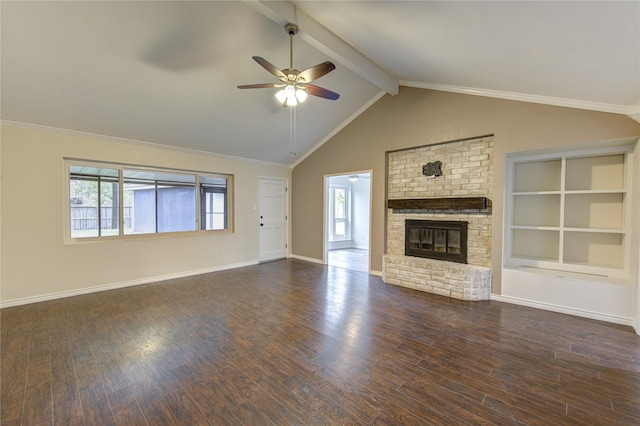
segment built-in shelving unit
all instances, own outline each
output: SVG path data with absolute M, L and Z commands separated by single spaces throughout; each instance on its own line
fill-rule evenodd
M 507 264 L 514 266 L 527 266 L 609 276 L 623 276 L 627 268 L 630 235 L 629 226 L 629 182 L 628 151 L 618 148 L 531 157 L 515 158 L 510 161 L 510 179 L 507 189 L 507 225 L 506 232 Z

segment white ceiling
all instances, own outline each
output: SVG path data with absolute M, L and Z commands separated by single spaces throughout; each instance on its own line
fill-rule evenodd
M 230 2 L 142 1 L 120 2 L 1 2 L 1 120 L 187 148 L 284 164 L 294 164 L 317 145 L 322 143 L 385 93 L 398 94 L 398 84 L 590 109 L 630 115 L 640 114 L 640 1 L 437 2 L 367 1 Z M 337 101 L 311 97 L 297 109 L 295 155 L 291 154 L 290 109 L 278 105 L 272 89 L 238 90 L 236 85 L 275 82 L 275 78 L 250 58 L 260 55 L 281 69 L 289 66 L 289 39 L 282 26 L 287 20 L 300 24 L 300 31 L 294 40 L 294 67 L 301 70 L 330 59 L 338 68 L 314 83 L 341 94 Z

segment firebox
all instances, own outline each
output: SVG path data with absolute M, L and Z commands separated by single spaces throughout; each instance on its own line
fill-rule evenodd
M 436 259 L 462 263 L 467 263 L 467 227 L 468 223 L 463 221 L 443 221 L 421 220 L 405 220 L 405 255 Z

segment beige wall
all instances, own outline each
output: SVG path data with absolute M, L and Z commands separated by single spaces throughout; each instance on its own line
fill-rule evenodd
M 72 135 L 3 126 L 1 130 L 2 211 L 1 272 L 0 299 L 3 304 L 13 301 L 23 301 L 49 295 L 73 293 L 99 286 L 125 285 L 143 280 L 193 273 L 227 266 L 257 262 L 259 254 L 257 207 L 259 177 L 291 178 L 287 167 L 161 148 L 157 146 L 108 141 Z M 148 238 L 130 238 L 112 241 L 63 244 L 63 217 L 66 201 L 62 193 L 66 183 L 63 162 L 64 157 L 161 167 L 234 174 L 235 200 L 235 233 L 196 233 Z
M 493 292 L 500 295 L 500 281 L 502 246 L 502 226 L 504 171 L 504 157 L 506 153 L 640 135 L 640 125 L 626 116 L 444 92 L 402 87 L 398 96 L 385 96 L 295 168 L 292 177 L 292 254 L 322 260 L 323 236 L 323 175 L 329 174 L 347 173 L 354 170 L 372 170 L 372 202 L 371 269 L 381 271 L 384 251 L 385 195 L 385 151 L 400 149 L 472 137 L 494 134 L 494 169 L 492 246 Z

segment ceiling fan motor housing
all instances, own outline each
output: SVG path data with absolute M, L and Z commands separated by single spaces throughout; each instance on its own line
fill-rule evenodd
M 296 24 L 292 23 L 286 23 L 284 27 L 286 32 L 291 36 L 297 34 L 299 28 Z

